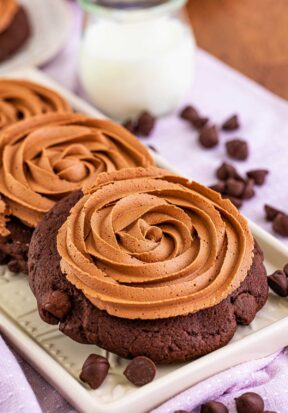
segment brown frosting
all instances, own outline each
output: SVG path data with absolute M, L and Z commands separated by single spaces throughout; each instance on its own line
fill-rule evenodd
M 245 278 L 252 263 L 254 242 L 246 220 L 230 202 L 221 198 L 219 194 L 195 182 L 190 182 L 167 171 L 152 167 L 128 169 L 99 175 L 93 187 L 85 188 L 84 195 L 72 209 L 70 215 L 58 233 L 57 245 L 61 260 L 61 269 L 71 283 L 81 290 L 94 305 L 112 315 L 132 319 L 156 319 L 188 314 L 216 305 L 236 289 Z
M 16 0 L 1 0 L 0 3 L 0 33 L 5 31 L 8 28 L 12 21 L 19 7 L 19 6 Z
M 73 112 L 68 102 L 56 92 L 32 82 L 23 80 L 18 80 L 0 79 L 0 130 L 22 119 L 26 119 L 34 116 L 52 112 L 57 112 L 61 113 L 66 112 Z
M 129 132 L 121 126 L 106 120 L 100 120 L 77 114 L 58 114 L 54 113 L 34 117 L 17 123 L 5 129 L 0 136 L 0 191 L 7 206 L 13 215 L 29 226 L 35 227 L 42 217 L 54 204 L 58 200 L 86 184 L 94 183 L 96 177 L 100 172 L 132 167 L 153 165 L 153 160 L 144 146 Z

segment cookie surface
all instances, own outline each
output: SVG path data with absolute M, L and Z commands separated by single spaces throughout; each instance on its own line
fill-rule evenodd
M 19 8 L 10 24 L 4 31 L 0 33 L 0 62 L 4 61 L 19 50 L 26 42 L 30 36 L 31 32 L 30 26 L 27 14 L 23 7 L 19 7 Z
M 190 315 L 151 320 L 132 320 L 112 316 L 92 305 L 82 292 L 72 285 L 61 272 L 60 265 L 60 257 L 57 250 L 56 239 L 58 231 L 66 219 L 72 206 L 82 197 L 82 193 L 78 190 L 60 201 L 47 213 L 34 232 L 29 249 L 29 280 L 32 291 L 36 297 L 41 318 L 48 323 L 59 324 L 59 328 L 64 334 L 81 343 L 95 344 L 122 357 L 129 358 L 141 355 L 147 356 L 157 363 L 167 363 L 183 361 L 199 357 L 225 345 L 230 341 L 236 330 L 238 324 L 246 324 L 251 322 L 260 308 L 265 304 L 268 296 L 268 288 L 262 253 L 259 247 L 255 243 L 254 257 L 252 265 L 245 279 L 237 290 L 224 300 L 215 306 L 202 310 Z M 69 311 L 61 320 L 47 310 L 47 303 L 50 299 L 52 293 L 59 290 L 68 297 L 71 303 Z

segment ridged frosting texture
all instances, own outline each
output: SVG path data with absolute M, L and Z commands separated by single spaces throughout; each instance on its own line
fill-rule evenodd
M 245 278 L 252 263 L 254 242 L 246 220 L 230 202 L 221 198 L 219 194 L 195 182 L 190 182 L 167 171 L 152 167 L 128 169 L 99 175 L 94 186 L 85 189 L 84 195 L 72 209 L 69 216 L 58 233 L 57 246 L 61 259 L 61 269 L 69 281 L 82 291 L 92 304 L 112 315 L 130 319 L 157 319 L 189 314 L 217 304 L 238 288 Z
M 35 117 L 18 123 L 6 129 L 0 136 L 0 193 L 11 214 L 17 217 L 29 226 L 35 227 L 45 213 L 53 206 L 56 201 L 87 184 L 93 183 L 99 173 L 113 171 L 124 168 L 153 165 L 153 161 L 145 147 L 129 132 L 121 126 L 108 121 L 95 119 L 79 114 L 58 114 L 54 113 Z
M 32 82 L 23 80 L 1 79 L 0 82 L 0 130 L 5 128 L 10 125 L 15 123 L 20 120 L 47 113 L 54 112 L 62 113 L 65 112 L 73 112 L 68 102 L 56 92 Z
M 19 7 L 17 1 L 15 0 L 0 0 L 0 33 L 5 31 L 8 28 L 12 21 Z

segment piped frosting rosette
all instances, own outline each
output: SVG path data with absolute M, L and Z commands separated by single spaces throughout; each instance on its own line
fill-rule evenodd
M 0 193 L 11 214 L 30 226 L 35 227 L 45 213 L 59 200 L 73 191 L 81 188 L 84 184 L 88 185 L 94 183 L 97 175 L 102 172 L 109 172 L 124 168 L 153 165 L 154 163 L 146 148 L 129 132 L 121 126 L 106 120 L 100 120 L 77 114 L 47 114 L 29 119 L 18 123 L 6 129 L 0 136 L 0 157 L 1 161 L 0 174 Z
M 20 120 L 47 113 L 54 112 L 62 113 L 65 112 L 73 112 L 68 102 L 56 92 L 32 82 L 23 80 L 0 79 L 0 130 Z
M 195 182 L 190 182 L 167 171 L 152 167 L 128 169 L 99 175 L 95 185 L 85 190 L 84 195 L 72 209 L 68 218 L 58 233 L 57 245 L 61 260 L 61 269 L 69 281 L 84 293 L 92 304 L 112 315 L 129 319 L 157 319 L 189 314 L 216 305 L 237 289 L 245 278 L 252 263 L 254 242 L 246 220 L 230 202 L 221 198 L 219 194 Z
M 12 21 L 19 7 L 17 1 L 15 0 L 1 0 L 0 3 L 0 33 L 4 32 L 8 27 Z

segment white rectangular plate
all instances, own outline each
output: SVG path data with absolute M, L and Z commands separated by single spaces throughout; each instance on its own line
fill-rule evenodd
M 94 346 L 82 345 L 74 342 L 59 332 L 57 326 L 47 325 L 39 318 L 34 297 L 29 289 L 27 278 L 23 275 L 13 276 L 4 265 L 0 270 L 0 326 L 2 331 L 14 344 L 28 361 L 80 412 L 91 413 L 125 413 L 129 412 L 144 413 L 181 391 L 214 374 L 242 362 L 266 356 L 288 344 L 288 335 L 282 332 L 288 331 L 288 300 L 277 297 L 271 293 L 267 304 L 258 314 L 250 326 L 239 326 L 233 340 L 223 348 L 201 358 L 184 364 L 158 367 L 155 380 L 142 388 L 135 388 L 126 380 L 122 373 L 127 361 L 112 354 L 108 354 L 111 367 L 107 378 L 102 386 L 96 390 L 91 390 L 83 386 L 78 379 L 82 364 L 88 355 L 93 352 L 105 354 L 105 351 Z M 253 234 L 263 249 L 265 256 L 265 263 L 268 273 L 288 263 L 288 249 L 273 237 L 251 222 Z M 42 73 L 33 69 L 25 69 L 17 72 L 11 76 L 33 80 L 54 88 L 67 98 L 76 111 L 99 117 L 105 117 L 86 103 L 49 79 Z M 170 169 L 169 165 L 159 155 L 154 155 L 158 165 Z

